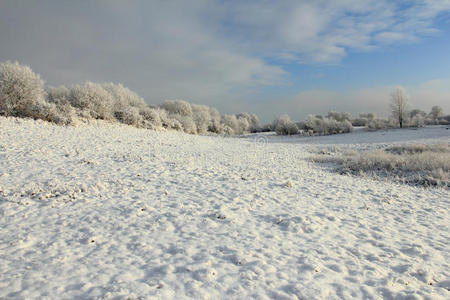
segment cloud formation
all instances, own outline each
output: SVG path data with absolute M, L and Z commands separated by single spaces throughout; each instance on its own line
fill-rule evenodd
M 226 111 L 231 107 L 239 107 L 243 98 L 262 86 L 290 85 L 290 74 L 282 67 L 284 63 L 309 64 L 337 62 L 351 51 L 372 51 L 392 44 L 416 41 L 425 36 L 439 33 L 433 21 L 441 14 L 450 11 L 450 0 L 409 1 L 369 0 L 316 1 L 218 0 L 171 1 L 117 0 L 78 1 L 58 0 L 24 1 L 18 0 L 0 1 L 0 60 L 17 60 L 30 65 L 52 84 L 77 83 L 89 80 L 122 82 L 146 98 L 149 103 L 158 103 L 167 98 L 180 98 L 216 106 Z

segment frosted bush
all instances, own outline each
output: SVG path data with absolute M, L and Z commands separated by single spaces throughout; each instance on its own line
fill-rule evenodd
M 30 67 L 21 65 L 15 61 L 14 63 L 7 61 L 9 62 L 0 63 L 0 114 L 7 116 L 27 117 L 36 118 L 45 118 L 49 108 L 45 99 L 44 84 L 39 75 L 34 73 Z
M 314 134 L 324 135 L 344 133 L 351 132 L 353 128 L 352 124 L 347 120 L 342 121 L 338 121 L 334 119 L 327 119 L 329 118 L 321 119 L 314 116 L 310 115 L 306 121 L 306 125 L 304 129 L 308 130 L 312 130 Z
M 173 117 L 173 115 L 169 115 L 166 110 L 162 109 L 157 109 L 159 110 L 155 110 L 158 112 L 161 122 L 163 128 L 172 129 L 180 131 L 184 129 L 183 128 L 182 124 L 178 120 Z
M 168 118 L 166 124 L 167 124 L 167 128 L 173 129 L 178 131 L 182 131 L 183 129 L 183 127 L 180 121 L 176 119 Z
M 367 124 L 367 128 L 370 130 L 377 130 L 391 128 L 394 126 L 387 120 L 379 119 L 374 119 Z
M 155 108 L 145 107 L 140 110 L 140 114 L 142 118 L 142 123 L 143 127 L 151 129 L 157 129 L 162 127 L 162 123 L 161 114 L 167 115 L 166 111 L 162 110 L 163 109 Z
M 247 118 L 239 117 L 238 118 L 238 127 L 237 132 L 238 134 L 242 134 L 249 131 L 250 125 Z
M 280 135 L 290 135 L 297 134 L 299 129 L 295 123 L 293 123 L 288 115 L 284 115 L 274 120 L 272 126 L 276 133 Z
M 213 108 L 210 107 L 209 110 L 210 117 L 211 119 L 210 123 L 208 127 L 208 131 L 216 133 L 220 133 L 220 124 L 221 118 L 220 114 L 217 109 Z
M 439 121 L 439 124 L 444 125 L 450 125 L 450 115 L 445 115 L 447 116 L 443 116 Z
M 372 113 L 362 113 L 358 115 L 360 116 L 358 117 L 363 118 L 369 120 L 367 121 L 371 121 L 375 119 L 376 119 L 376 114 Z
M 250 123 L 250 128 L 249 128 L 251 132 L 253 132 L 260 131 L 261 127 L 259 120 L 259 119 L 256 114 L 251 114 L 250 116 L 249 125 Z
M 102 85 L 102 86 L 111 96 L 114 102 L 114 111 L 121 111 L 126 110 L 130 107 L 135 107 L 139 109 L 139 110 L 143 109 L 147 106 L 144 100 L 136 93 L 127 88 L 120 84 L 107 83 Z
M 127 107 L 121 107 L 114 111 L 114 117 L 120 122 L 128 125 L 132 125 L 137 127 L 141 125 L 143 120 L 143 119 L 141 115 L 140 116 L 140 111 L 138 107 L 129 106 Z
M 196 130 L 199 134 L 203 134 L 206 133 L 212 121 L 212 117 L 211 116 L 209 107 L 203 105 L 191 104 L 191 106 L 193 114 L 193 121 L 195 122 Z
M 90 82 L 88 82 L 83 85 L 77 85 L 71 89 L 70 99 L 70 103 L 75 107 L 87 112 L 90 117 L 97 119 L 113 119 L 114 98 L 112 97 L 110 93 L 103 88 L 102 85 Z
M 346 120 L 345 120 L 339 125 L 340 131 L 341 133 L 345 133 L 352 132 L 353 130 L 353 126 L 350 121 Z
M 250 114 L 245 112 L 244 113 L 240 113 L 236 115 L 239 121 L 240 120 L 246 120 L 246 122 L 244 121 L 242 121 L 243 125 L 249 124 L 247 125 L 249 126 L 244 126 L 243 131 L 246 131 L 255 132 L 260 130 L 260 126 L 258 117 L 254 114 Z
M 229 134 L 227 135 L 239 134 L 239 124 L 236 116 L 234 115 L 223 115 L 221 119 L 221 124 L 222 130 L 221 128 L 222 133 Z
M 440 106 L 433 106 L 431 109 L 429 116 L 433 123 L 435 124 L 439 124 L 439 118 L 443 116 L 444 115 L 443 110 Z
M 342 122 L 346 120 L 349 121 L 350 119 L 350 113 L 346 112 L 336 112 L 332 111 L 328 113 L 327 117 L 328 119 L 332 119 L 338 121 L 338 122 Z
M 153 129 L 159 129 L 163 128 L 181 130 L 192 134 L 209 132 L 231 134 L 241 134 L 248 131 L 259 130 L 259 122 L 256 115 L 245 113 L 221 116 L 217 110 L 204 105 L 191 104 L 183 100 L 167 100 L 157 108 L 148 106 L 138 94 L 120 84 L 107 83 L 103 85 L 87 81 L 84 85 L 49 87 L 44 93 L 44 82 L 29 67 L 7 62 L 0 64 L 0 114 L 8 116 L 17 116 L 37 118 L 61 124 L 72 124 L 77 117 L 87 121 L 94 119 L 114 120 L 128 125 Z
M 164 109 L 170 114 L 176 115 L 187 116 L 192 116 L 193 114 L 191 104 L 183 100 L 167 100 L 160 106 Z
M 58 104 L 66 104 L 70 105 L 70 96 L 71 92 L 70 89 L 65 86 L 60 86 L 56 87 L 48 87 L 46 91 L 47 97 L 48 102 Z
M 195 123 L 192 118 L 193 117 L 187 116 L 177 115 L 173 115 L 173 117 L 177 120 L 178 120 L 182 127 L 182 130 L 186 133 L 192 134 L 196 134 L 197 132 L 197 128 Z
M 423 127 L 425 124 L 425 118 L 423 116 L 419 115 L 415 115 L 415 116 L 409 119 L 409 126 L 414 127 Z
M 358 118 L 351 120 L 352 126 L 364 127 L 365 126 L 368 124 L 369 120 L 365 118 Z
M 76 115 L 76 110 L 70 103 L 70 98 L 71 90 L 64 86 L 60 86 L 58 87 L 48 87 L 46 91 L 47 101 L 54 106 L 50 109 L 53 111 L 52 115 L 55 123 L 68 125 L 73 123 Z

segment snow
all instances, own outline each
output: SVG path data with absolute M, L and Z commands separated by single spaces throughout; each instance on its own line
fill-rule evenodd
M 427 189 L 359 177 L 338 175 L 306 160 L 311 154 L 308 150 L 336 144 L 367 148 L 385 143 L 412 142 L 449 142 L 449 131 L 442 127 L 400 131 L 360 132 L 337 136 L 306 138 L 285 138 L 263 135 L 234 138 L 188 135 L 176 132 L 159 132 L 103 123 L 73 127 L 56 126 L 46 122 L 0 117 L 0 298 L 163 299 L 171 298 L 340 299 L 344 298 L 393 299 L 450 299 L 450 236 L 449 191 L 444 189 Z

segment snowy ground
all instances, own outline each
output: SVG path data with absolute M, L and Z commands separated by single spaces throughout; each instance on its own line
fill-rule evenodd
M 449 142 L 449 130 L 439 128 L 371 133 L 358 132 L 342 136 L 310 138 L 283 138 L 268 136 L 240 138 L 201 137 L 172 132 L 156 132 L 124 126 L 103 124 L 77 127 L 59 127 L 48 123 L 0 117 L 0 299 L 46 298 L 57 299 L 79 298 L 84 299 L 192 298 L 203 299 L 231 298 L 320 299 L 421 299 L 450 299 L 450 191 L 443 189 L 427 189 L 329 173 L 325 168 L 307 161 L 308 149 L 336 144 L 369 148 L 385 142 Z

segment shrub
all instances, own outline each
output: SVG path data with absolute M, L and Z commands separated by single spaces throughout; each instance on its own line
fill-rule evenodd
M 409 119 L 409 126 L 412 127 L 423 127 L 425 124 L 425 118 L 423 116 L 419 115 L 416 115 Z
M 195 123 L 192 118 L 193 117 L 188 116 L 178 115 L 173 115 L 174 118 L 181 124 L 182 130 L 186 133 L 192 134 L 196 134 L 197 132 L 197 128 Z
M 14 63 L 7 61 L 9 62 L 0 63 L 0 114 L 7 116 L 27 117 L 36 118 L 45 118 L 50 108 L 45 99 L 44 84 L 39 75 L 34 73 L 30 67 L 21 65 L 15 61 Z
M 192 116 L 193 114 L 191 104 L 183 100 L 166 100 L 162 105 L 161 103 L 161 108 L 165 109 L 169 114 L 185 116 Z
M 276 133 L 280 135 L 290 135 L 297 134 L 299 130 L 296 124 L 292 122 L 289 116 L 287 115 L 283 115 L 278 118 L 273 122 L 272 126 Z
M 50 87 L 46 89 L 47 101 L 55 107 L 51 110 L 55 111 L 52 115 L 55 120 L 52 121 L 56 123 L 68 125 L 73 123 L 75 118 L 76 112 L 75 108 L 70 104 L 70 96 L 71 90 L 64 86 L 57 87 Z
M 450 125 L 450 115 L 448 115 L 441 117 L 439 120 L 439 124 L 442 125 Z
M 360 116 L 358 117 L 363 118 L 369 120 L 367 121 L 371 121 L 375 119 L 376 119 L 376 114 L 374 113 L 362 113 L 358 115 Z
M 244 132 L 256 132 L 260 130 L 260 126 L 258 117 L 254 114 L 250 114 L 245 112 L 244 113 L 240 113 L 236 115 L 236 116 L 241 123 L 241 130 Z
M 346 112 L 336 112 L 332 111 L 328 113 L 327 118 L 330 119 L 337 120 L 335 121 L 341 122 L 346 121 L 344 120 L 350 121 L 350 113 Z
M 391 128 L 395 127 L 387 120 L 381 119 L 380 119 L 376 119 L 371 121 L 367 124 L 367 128 L 370 130 L 377 130 Z
M 120 84 L 107 83 L 102 85 L 102 86 L 111 96 L 113 100 L 114 104 L 114 112 L 128 110 L 128 108 L 133 107 L 138 108 L 139 111 L 147 107 L 147 105 L 143 99 L 136 93 L 127 88 Z
M 158 108 L 155 108 L 145 107 L 140 110 L 140 114 L 142 118 L 142 126 L 145 128 L 151 129 L 155 129 L 162 128 L 163 126 L 161 117 L 161 113 L 162 114 L 168 115 L 165 111 Z
M 191 104 L 191 106 L 193 114 L 193 120 L 194 122 L 196 127 L 196 131 L 201 134 L 205 134 L 208 129 L 210 125 L 212 120 L 209 107 L 203 105 Z
M 46 91 L 47 97 L 47 101 L 51 103 L 54 103 L 58 105 L 70 105 L 70 93 L 71 93 L 70 89 L 65 86 L 61 85 L 63 86 L 55 87 L 48 87 Z
M 120 122 L 128 125 L 132 125 L 137 127 L 141 125 L 143 120 L 141 115 L 140 114 L 139 108 L 131 106 L 127 106 L 129 107 L 122 107 L 114 111 L 114 117 Z
M 221 124 L 219 132 L 222 133 L 229 134 L 227 135 L 239 134 L 239 124 L 236 116 L 234 115 L 223 115 L 221 119 Z
M 87 112 L 87 115 L 95 119 L 104 119 L 109 120 L 113 119 L 114 98 L 112 97 L 110 93 L 103 88 L 102 85 L 90 82 L 88 82 L 81 86 L 79 85 L 72 87 L 69 100 L 71 105 L 83 111 Z
M 366 126 L 368 124 L 369 120 L 365 118 L 357 118 L 352 120 L 351 119 L 352 126 L 356 126 L 361 127 Z
M 179 130 L 183 130 L 188 133 L 205 133 L 209 131 L 217 133 L 234 134 L 241 134 L 245 132 L 259 130 L 259 122 L 256 115 L 245 113 L 221 116 L 217 110 L 203 105 L 191 104 L 183 100 L 167 100 L 157 108 L 148 106 L 138 94 L 120 84 L 107 83 L 103 85 L 87 81 L 84 85 L 49 87 L 44 93 L 44 82 L 29 67 L 20 65 L 16 63 L 7 62 L 0 64 L 0 115 L 37 118 L 61 124 L 71 124 L 77 116 L 88 120 L 92 118 L 110 120 L 116 120 L 124 124 L 153 129 L 165 128 Z
M 307 119 L 306 124 L 304 129 L 308 130 L 312 130 L 314 134 L 325 135 L 332 134 L 347 133 L 352 131 L 353 127 L 351 123 L 347 120 L 341 121 L 337 121 L 334 119 L 327 119 L 329 118 L 321 119 L 314 116 L 310 115 Z
M 249 131 L 250 125 L 248 119 L 244 117 L 237 117 L 238 123 L 238 134 L 242 134 Z
M 439 123 L 438 119 L 444 115 L 443 110 L 440 106 L 433 106 L 430 111 L 429 115 L 432 120 L 434 124 L 438 124 Z

